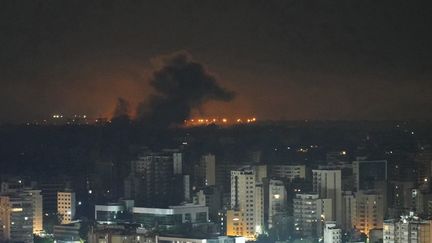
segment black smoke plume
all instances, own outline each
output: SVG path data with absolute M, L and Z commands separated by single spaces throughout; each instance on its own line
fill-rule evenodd
M 184 120 L 189 118 L 192 110 L 199 107 L 206 102 L 211 100 L 228 101 L 234 99 L 234 93 L 220 86 L 214 76 L 208 73 L 204 66 L 200 63 L 194 61 L 188 53 L 180 52 L 161 59 L 161 67 L 153 73 L 150 84 L 156 92 L 146 101 L 138 105 L 137 112 L 138 119 L 146 124 L 163 128 L 168 126 L 182 124 Z
M 124 117 L 129 117 L 130 110 L 130 106 L 129 102 L 125 99 L 121 97 L 120 96 L 117 100 L 117 103 L 113 114 L 113 118 Z

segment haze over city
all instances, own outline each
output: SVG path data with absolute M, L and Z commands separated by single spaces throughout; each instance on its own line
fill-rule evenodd
M 60 113 L 69 115 L 82 114 L 92 117 L 109 117 L 113 113 L 118 97 L 124 98 L 134 107 L 156 91 L 148 83 L 160 57 L 180 52 L 186 52 L 214 76 L 218 83 L 237 94 L 231 102 L 215 102 L 211 100 L 193 110 L 195 114 L 210 116 L 245 116 L 253 114 L 263 120 L 296 120 L 311 119 L 344 120 L 431 119 L 431 49 L 430 18 L 425 1 L 327 1 L 299 1 L 207 1 L 203 2 L 189 1 L 126 2 L 104 1 L 35 1 L 27 2 L 5 1 L 1 4 L 2 31 L 0 35 L 1 99 L 0 108 L 1 122 L 23 122 L 34 119 L 45 119 L 53 114 Z

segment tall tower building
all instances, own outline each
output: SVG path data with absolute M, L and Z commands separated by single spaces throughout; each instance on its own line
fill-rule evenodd
M 387 160 L 379 160 L 377 161 L 353 161 L 352 166 L 353 164 L 353 174 L 355 182 L 355 186 L 356 190 L 376 190 L 379 182 L 387 181 Z
M 264 225 L 264 191 L 263 184 L 262 182 L 258 182 L 255 186 L 255 204 L 254 219 L 255 233 L 258 235 L 263 233 Z
M 426 191 L 429 186 L 430 188 L 430 183 L 432 179 L 432 147 L 430 146 L 422 146 L 419 150 L 414 157 L 414 162 L 415 164 L 418 169 L 417 182 L 420 186 L 420 189 L 426 189 Z
M 10 216 L 11 218 L 11 212 L 10 201 L 8 196 L 0 196 L 0 242 L 5 242 L 11 238 L 10 233 L 11 235 L 10 229 L 11 225 L 11 221 Z
M 296 198 L 293 200 L 294 206 L 294 229 L 297 234 L 302 237 L 310 237 L 317 238 L 322 235 L 323 223 L 327 220 L 332 217 L 332 199 L 320 199 L 318 194 L 296 194 Z
M 183 178 L 182 171 L 182 157 L 180 153 L 169 151 L 165 151 L 160 153 L 148 153 L 131 162 L 131 173 L 125 180 L 125 197 L 131 199 L 135 199 L 137 205 L 140 205 L 156 207 L 163 207 L 177 204 L 184 200 L 185 195 L 183 183 L 185 178 Z
M 178 152 L 174 152 L 172 156 L 173 162 L 173 174 L 176 175 L 181 175 L 183 172 L 183 164 L 182 153 Z
M 42 233 L 43 229 L 43 199 L 41 194 L 41 190 L 27 189 L 25 189 L 24 193 L 28 193 L 31 198 L 33 207 L 33 234 L 34 234 L 38 235 Z
M 353 221 L 356 217 L 356 202 L 355 197 L 353 192 L 349 191 L 344 191 L 342 197 L 342 209 L 341 207 L 342 215 L 342 222 L 341 226 L 343 230 L 349 231 L 353 229 Z
M 194 170 L 195 178 L 197 186 L 212 186 L 216 184 L 216 163 L 215 156 L 212 154 L 202 155 L 201 159 L 197 165 L 196 165 Z
M 320 198 L 327 198 L 332 199 L 332 209 L 333 213 L 332 218 L 339 226 L 342 222 L 342 211 L 340 210 L 342 207 L 342 195 L 341 174 L 341 170 L 313 170 L 313 192 L 318 193 Z
M 259 183 L 263 182 L 263 179 L 268 177 L 268 174 L 267 165 L 256 165 L 252 167 L 254 169 L 256 177 L 256 182 L 260 182 Z
M 270 179 L 268 183 L 268 193 L 267 197 L 268 205 L 265 206 L 268 212 L 267 211 L 268 219 L 268 228 L 272 228 L 273 218 L 275 216 L 285 211 L 286 210 L 287 200 L 287 194 L 284 183 L 282 182 L 283 181 Z
M 255 239 L 256 235 L 262 233 L 264 215 L 263 212 L 263 191 L 262 184 L 256 182 L 256 175 L 255 170 L 248 168 L 242 168 L 242 169 L 231 171 L 231 207 L 237 214 L 242 215 L 244 222 L 244 227 L 243 236 L 249 239 Z M 229 217 L 227 216 L 228 227 L 230 227 L 229 222 Z
M 61 224 L 67 224 L 71 223 L 75 216 L 75 209 L 76 205 L 75 194 L 74 192 L 58 192 L 57 195 L 57 211 L 61 218 Z

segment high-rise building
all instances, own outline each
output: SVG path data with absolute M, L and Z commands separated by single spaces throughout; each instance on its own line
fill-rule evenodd
M 182 173 L 182 164 L 181 153 L 170 151 L 165 151 L 160 153 L 148 153 L 131 162 L 131 170 L 130 174 L 125 180 L 125 197 L 129 199 L 134 199 L 137 205 L 165 207 L 169 205 L 177 204 L 185 200 L 185 193 L 183 184 L 184 180 Z
M 67 224 L 71 223 L 75 216 L 76 203 L 75 194 L 74 192 L 58 192 L 57 195 L 57 208 L 58 216 L 59 214 L 61 220 L 61 224 Z
M 256 177 L 256 182 L 258 183 L 262 183 L 264 178 L 267 178 L 268 176 L 268 172 L 267 165 L 254 165 L 252 168 L 254 169 Z
M 194 201 L 197 205 L 198 204 L 206 206 L 209 208 L 209 219 L 215 222 L 218 220 L 218 215 L 219 211 L 222 207 L 222 195 L 220 191 L 219 187 L 213 186 L 207 186 L 197 192 Z
M 379 229 L 383 227 L 384 213 L 384 208 L 383 195 L 374 191 L 360 191 L 355 193 L 355 206 L 356 210 L 355 217 L 353 221 L 354 227 L 361 232 L 369 235 L 369 231 L 373 229 Z
M 33 202 L 31 197 L 26 193 L 20 193 L 13 195 L 9 196 L 11 211 L 11 217 L 10 215 L 11 223 L 11 228 L 10 226 L 11 234 L 11 240 L 18 242 L 33 242 Z
M 183 157 L 182 153 L 174 151 L 172 155 L 173 159 L 173 174 L 176 175 L 181 175 L 183 172 Z
M 183 194 L 183 198 L 184 202 L 190 202 L 192 198 L 191 197 L 191 191 L 192 187 L 190 181 L 190 175 L 183 175 L 182 178 L 183 178 L 182 182 L 183 188 L 182 187 Z
M 432 242 L 432 220 L 422 220 L 412 214 L 408 216 L 402 216 L 400 220 L 385 220 L 383 228 L 383 243 L 428 243 Z
M 262 183 L 257 183 L 256 171 L 252 168 L 245 167 L 240 169 L 231 171 L 231 209 L 240 214 L 244 215 L 244 227 L 243 236 L 248 239 L 255 239 L 256 235 L 262 233 L 264 216 L 263 207 L 264 204 L 263 199 L 263 192 Z M 227 220 L 229 219 L 227 215 Z
M 5 242 L 10 239 L 10 237 L 11 231 L 10 233 L 11 221 L 10 216 L 12 208 L 10 206 L 10 201 L 8 196 L 0 196 L 0 242 Z
M 409 212 L 411 210 L 412 196 L 412 191 L 415 187 L 414 181 L 390 181 L 389 186 L 389 195 L 388 199 L 389 205 L 389 212 L 390 218 L 397 218 L 402 215 Z
M 419 150 L 414 157 L 414 162 L 417 168 L 417 182 L 420 186 L 421 189 L 427 189 L 430 187 L 430 183 L 432 179 L 432 148 L 429 144 L 429 146 L 422 146 Z
M 9 196 L 13 196 L 16 198 L 20 198 L 27 199 L 31 198 L 31 205 L 33 212 L 32 216 L 33 224 L 32 226 L 33 230 L 33 234 L 39 235 L 43 230 L 43 203 L 42 199 L 41 190 L 32 189 L 36 183 L 29 185 L 24 185 L 24 181 L 17 179 L 13 180 L 9 180 L 1 182 L 1 187 L 2 195 Z
M 420 215 L 424 214 L 426 212 L 425 205 L 425 197 L 423 193 L 420 189 L 415 188 L 411 190 L 411 206 L 410 204 L 411 211 L 412 211 L 417 214 Z
M 332 220 L 336 221 L 339 226 L 342 222 L 342 211 L 340 210 L 342 207 L 342 195 L 341 174 L 341 170 L 313 170 L 313 191 L 319 194 L 319 197 L 323 199 L 328 198 L 332 200 Z
M 70 188 L 70 183 L 68 182 L 64 182 L 68 179 L 63 177 L 57 178 L 48 178 L 44 181 L 40 183 L 40 187 L 43 200 L 43 212 L 46 213 L 51 214 L 55 214 L 57 211 L 57 192 L 61 191 L 65 191 L 66 188 Z
M 194 170 L 195 178 L 197 186 L 211 186 L 216 184 L 216 163 L 215 156 L 212 154 L 202 155 L 201 159 L 197 165 L 196 165 Z
M 43 199 L 41 194 L 41 190 L 27 189 L 25 189 L 24 192 L 29 194 L 31 198 L 32 202 L 33 210 L 33 234 L 39 235 L 43 230 Z
M 332 199 L 321 199 L 318 194 L 305 194 L 296 194 L 296 198 L 293 199 L 294 207 L 294 229 L 297 234 L 302 237 L 309 237 L 318 238 L 322 235 L 323 223 L 327 220 L 331 220 L 333 214 L 332 209 Z
M 222 192 L 227 195 L 231 193 L 231 180 L 230 182 L 231 176 L 231 171 L 237 169 L 242 166 L 241 165 L 234 163 L 226 161 L 218 161 L 218 163 L 216 167 L 216 185 L 222 187 Z
M 342 229 L 338 228 L 336 224 L 336 222 L 328 221 L 329 222 L 325 222 L 324 229 L 324 243 L 342 243 Z
M 33 243 L 33 204 L 32 197 L 27 193 L 22 193 L 20 192 L 12 194 L 0 196 L 0 231 L 1 233 L 0 238 L 0 242 L 16 242 Z
M 267 215 L 267 218 L 268 228 L 272 228 L 273 221 L 273 217 L 277 215 L 278 214 L 282 213 L 286 210 L 287 200 L 287 194 L 284 183 L 282 182 L 283 181 L 270 179 L 268 183 L 268 194 L 265 196 L 267 197 L 265 201 L 269 203 L 264 207 L 268 212 L 264 215 Z
M 353 219 L 355 219 L 356 215 L 356 203 L 354 193 L 350 191 L 343 191 L 342 198 L 342 209 L 341 207 L 342 215 L 342 223 L 341 225 L 342 229 L 348 231 L 353 229 Z
M 291 181 L 296 178 L 302 178 L 302 179 L 306 178 L 306 166 L 304 165 L 272 165 L 271 168 L 271 176 L 275 176 L 274 177 L 287 179 Z
M 387 160 L 379 160 L 375 161 L 353 161 L 353 174 L 355 182 L 355 186 L 356 190 L 377 190 L 377 182 L 387 181 Z
M 256 235 L 262 234 L 264 229 L 264 192 L 263 183 L 258 181 L 255 187 L 255 200 L 254 207 L 255 205 L 254 214 L 254 219 L 255 231 Z

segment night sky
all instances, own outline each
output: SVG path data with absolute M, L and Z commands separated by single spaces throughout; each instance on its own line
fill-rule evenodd
M 135 107 L 155 91 L 149 84 L 161 55 L 183 52 L 206 69 L 223 88 L 235 92 L 237 96 L 231 101 L 208 101 L 203 107 L 195 109 L 194 114 L 234 117 L 253 114 L 260 119 L 286 120 L 311 119 L 432 119 L 432 15 L 427 1 L 327 0 L 232 1 L 69 1 L 49 0 L 31 1 L 1 0 L 0 8 L 0 121 L 22 122 L 32 119 L 43 119 L 55 113 L 71 114 L 85 114 L 92 117 L 109 116 L 114 110 L 118 97 L 126 99 Z

